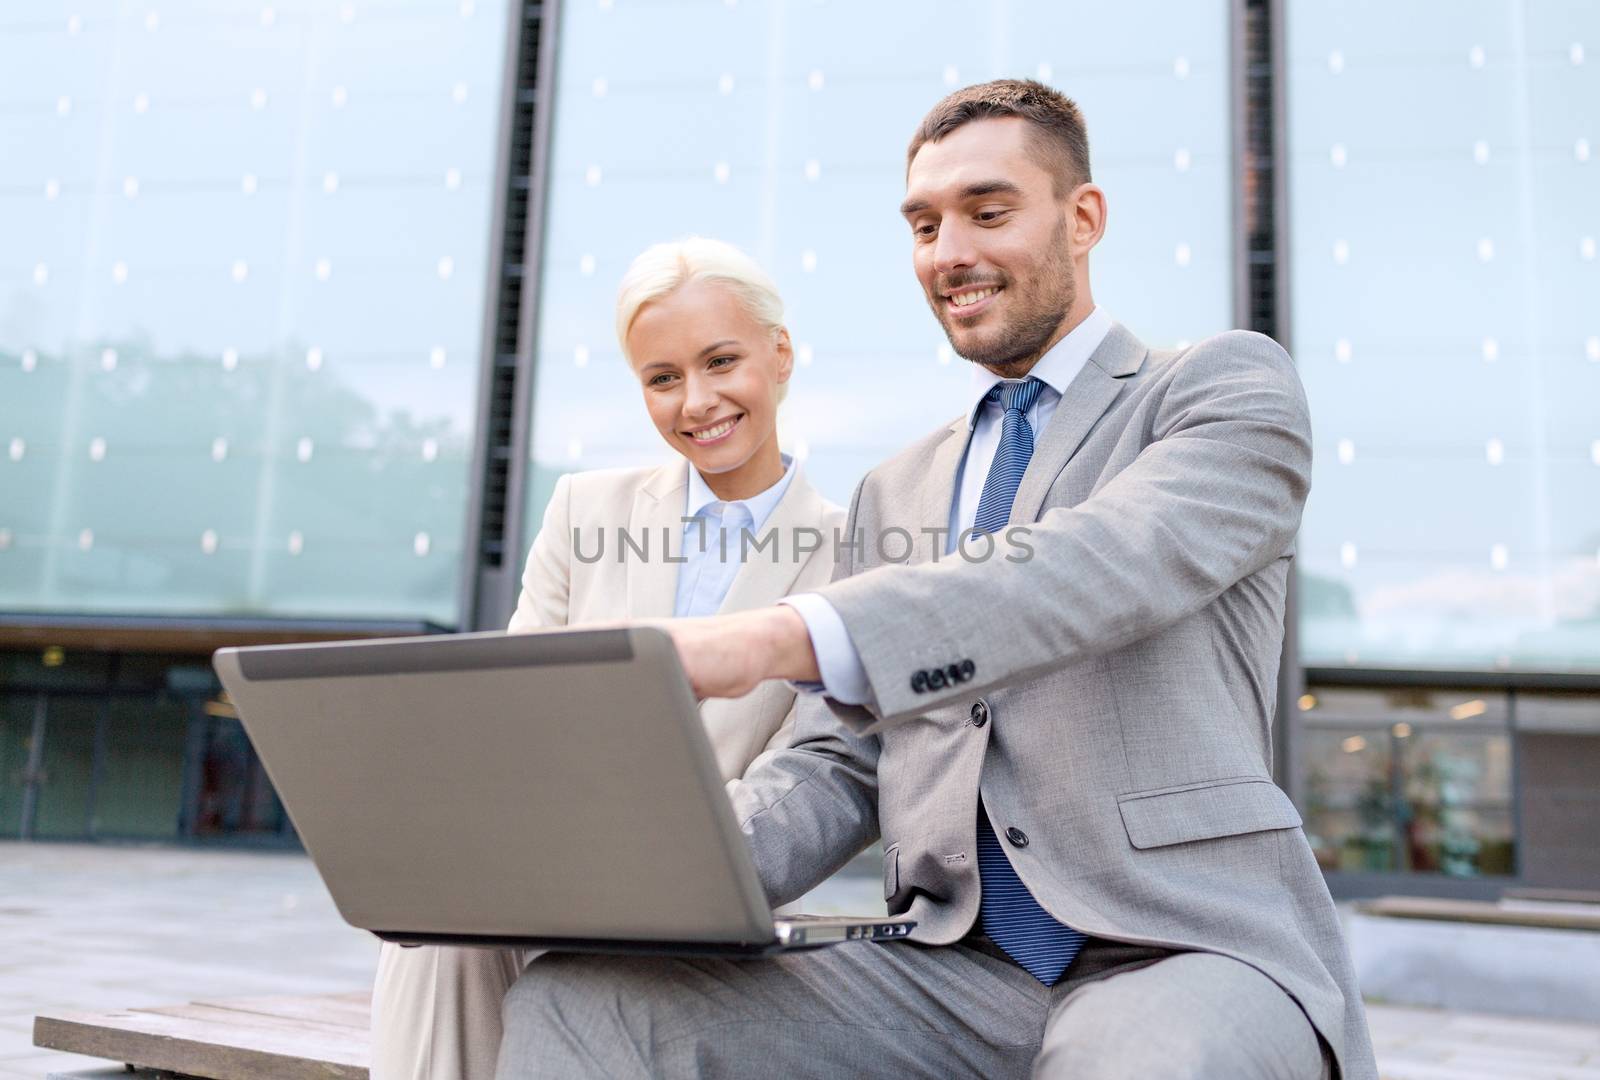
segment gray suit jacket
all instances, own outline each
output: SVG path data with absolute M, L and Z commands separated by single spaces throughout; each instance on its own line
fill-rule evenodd
M 764 755 L 730 791 L 770 898 L 778 904 L 801 894 L 882 833 L 887 904 L 918 919 L 917 940 L 954 943 L 972 928 L 980 907 L 975 831 L 980 792 L 998 836 L 1015 826 L 1030 842 L 1006 850 L 1030 891 L 1054 917 L 1091 935 L 1231 955 L 1262 970 L 1300 1003 L 1351 1079 L 1377 1077 L 1365 1017 L 1335 909 L 1290 801 L 1271 779 L 1270 741 L 1291 550 L 1311 476 L 1310 430 L 1303 391 L 1288 355 L 1265 336 L 1231 331 L 1180 352 L 1153 351 L 1116 325 L 1070 386 L 1042 434 L 1014 502 L 1010 525 L 1027 525 L 1031 559 L 1004 542 L 982 563 L 947 555 L 927 529 L 945 528 L 968 432 L 963 417 L 873 470 L 856 491 L 847 526 L 861 540 L 820 593 L 836 607 L 860 655 L 876 701 L 867 709 L 808 696 L 797 713 L 794 747 Z M 896 526 L 920 537 L 910 565 L 885 567 L 876 536 Z

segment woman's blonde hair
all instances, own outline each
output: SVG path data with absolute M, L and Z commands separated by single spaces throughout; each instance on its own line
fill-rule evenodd
M 629 360 L 627 336 L 642 307 L 694 281 L 714 282 L 728 289 L 752 318 L 773 333 L 784 328 L 784 305 L 774 282 L 751 257 L 726 242 L 699 236 L 694 236 L 653 245 L 635 258 L 620 283 L 616 308 L 616 332 L 624 357 Z

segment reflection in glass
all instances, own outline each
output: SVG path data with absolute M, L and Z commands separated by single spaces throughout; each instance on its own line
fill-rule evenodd
M 76 839 L 91 832 L 97 716 L 100 702 L 89 697 L 53 697 L 48 706 L 43 742 L 42 767 L 39 774 L 32 836 L 39 839 Z
M 1314 689 L 1301 699 L 1301 801 L 1307 836 L 1323 869 L 1360 872 L 1420 872 L 1462 877 L 1514 874 L 1511 744 L 1505 696 L 1408 690 L 1390 692 Z
M 1600 262 L 1595 255 L 1597 181 L 1590 143 L 1600 126 L 1600 83 L 1591 53 L 1600 35 L 1600 5 L 1432 0 L 1398 5 L 1361 2 L 1288 5 L 1286 54 L 1292 345 L 1313 409 L 1315 470 L 1298 549 L 1301 573 L 1300 648 L 1307 664 L 1442 669 L 1600 670 L 1600 364 Z
M 196 836 L 232 835 L 242 833 L 277 833 L 282 826 L 283 812 L 262 766 L 237 719 L 214 715 L 206 719 L 200 756 L 193 830 Z
M 17 838 L 21 832 L 25 789 L 27 785 L 34 718 L 37 707 L 37 695 L 0 693 L 0 839 Z
M 909 20 L 896 5 L 795 5 L 576 4 L 563 6 L 538 336 L 528 536 L 536 532 L 556 476 L 573 469 L 650 464 L 667 453 L 645 417 L 638 389 L 614 341 L 612 307 L 617 283 L 631 258 L 649 244 L 696 232 L 724 239 L 749 252 L 773 276 L 786 303 L 798 361 L 778 435 L 826 496 L 843 505 L 864 471 L 958 413 L 969 375 L 925 305 L 911 269 L 909 232 L 896 210 L 904 194 L 905 147 L 918 121 L 939 98 L 958 86 L 1006 76 L 1038 77 L 1079 100 L 1088 122 L 1095 178 L 1108 193 L 1110 228 L 1094 257 L 1095 299 L 1153 345 L 1201 338 L 1231 325 L 1227 4 L 1137 2 L 1113 6 L 1009 4 L 994 0 Z M 951 18 L 971 31 L 950 35 Z M 837 48 L 846 22 L 850 49 Z
M 175 838 L 178 832 L 182 796 L 187 710 L 181 700 L 165 695 L 154 697 L 113 697 L 109 702 L 102 737 L 102 751 L 96 766 L 100 778 L 94 790 L 92 833 L 97 836 L 154 839 Z
M 171 0 L 152 28 L 142 7 L 88 0 L 59 18 L 11 5 L 0 17 L 0 145 L 29 151 L 0 155 L 0 597 L 0 609 L 398 617 L 453 622 L 490 235 L 488 225 L 505 24 L 503 0 L 463 4 L 283 4 L 265 21 L 259 6 Z

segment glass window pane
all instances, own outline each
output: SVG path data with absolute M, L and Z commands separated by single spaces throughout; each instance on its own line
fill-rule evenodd
M 1384 692 L 1314 688 L 1300 702 L 1300 799 L 1307 835 L 1323 869 L 1362 872 L 1426 872 L 1461 877 L 1512 874 L 1516 872 L 1509 704 L 1504 695 L 1405 689 Z
M 54 16 L 16 11 L 0 16 L 0 145 L 29 149 L 0 163 L 0 607 L 12 609 L 398 617 L 454 622 L 488 260 L 507 2 L 220 5 L 206 0 L 171 0 L 155 9 L 90 0 Z
M 0 694 L 0 839 L 14 839 L 20 835 L 22 810 L 37 697 L 31 694 Z
M 777 280 L 799 358 L 778 435 L 826 496 L 843 504 L 865 470 L 957 414 L 969 375 L 928 311 L 912 273 L 910 233 L 896 211 L 904 191 L 905 147 L 918 122 L 940 97 L 958 86 L 1004 76 L 1040 77 L 1078 100 L 1088 121 L 1094 176 L 1108 193 L 1110 229 L 1094 256 L 1095 299 L 1153 345 L 1203 337 L 1231 326 L 1228 4 L 1215 2 L 1174 5 L 1143 0 L 1115 6 L 936 3 L 910 20 L 895 6 L 858 4 L 849 11 L 850 50 L 839 51 L 840 11 L 821 5 L 570 5 L 563 8 L 538 341 L 529 535 L 536 532 L 555 476 L 572 469 L 649 464 L 669 454 L 652 427 L 613 336 L 615 286 L 632 258 L 649 244 L 697 232 L 733 242 L 757 259 Z
M 96 790 L 93 830 L 98 837 L 169 838 L 177 836 L 182 795 L 187 712 L 181 700 L 165 696 L 113 698 L 107 713 L 100 783 Z
M 91 831 L 90 809 L 95 749 L 96 715 L 102 703 L 98 698 L 55 696 L 49 701 L 45 729 L 42 769 L 32 833 L 38 839 L 75 839 L 87 837 Z
M 1600 293 L 1594 145 L 1600 134 L 1600 97 L 1592 54 L 1600 34 L 1600 6 L 1433 0 L 1403 5 L 1356 0 L 1338 5 L 1290 5 L 1286 15 L 1292 344 L 1311 400 L 1316 468 L 1298 549 L 1303 589 L 1300 646 L 1307 664 L 1454 669 L 1600 670 L 1600 409 L 1600 328 L 1592 299 Z
M 195 810 L 194 831 L 197 836 L 245 833 L 276 833 L 281 829 L 283 810 L 238 720 L 222 717 L 209 717 L 206 729 Z

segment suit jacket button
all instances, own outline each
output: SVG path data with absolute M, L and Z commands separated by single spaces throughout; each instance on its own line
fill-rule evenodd
M 961 681 L 966 681 L 971 679 L 975 673 L 975 663 L 970 659 L 964 659 L 959 666 L 961 673 Z
M 928 672 L 928 684 L 931 689 L 943 689 L 948 685 L 945 673 L 943 670 L 935 668 Z
M 1025 847 L 1029 844 L 1029 839 L 1025 833 L 1019 828 L 1013 826 L 1007 828 L 1006 833 L 1007 838 L 1013 846 L 1020 848 Z
M 916 693 L 924 693 L 928 688 L 928 672 L 919 669 L 911 678 L 911 688 Z
M 953 663 L 946 667 L 945 673 L 951 685 L 955 685 L 965 681 L 960 666 Z
M 969 723 L 975 728 L 981 728 L 986 724 L 989 718 L 989 709 L 986 703 L 981 700 L 971 706 Z

